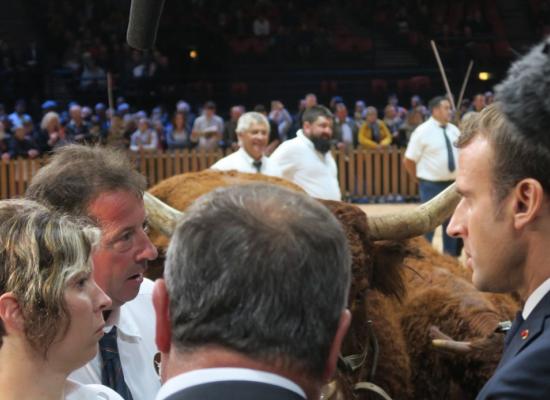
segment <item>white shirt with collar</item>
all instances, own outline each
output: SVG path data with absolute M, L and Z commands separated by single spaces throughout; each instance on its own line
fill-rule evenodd
M 302 388 L 288 379 L 275 374 L 257 370 L 241 368 L 207 368 L 188 372 L 173 377 L 164 383 L 155 400 L 162 400 L 167 398 L 175 393 L 193 386 L 209 383 L 224 381 L 247 381 L 263 383 L 281 387 L 296 393 L 305 399 L 306 395 Z
M 234 170 L 246 173 L 257 173 L 257 169 L 253 164 L 255 160 L 241 147 L 235 152 L 219 160 L 209 168 L 223 171 Z M 267 157 L 263 156 L 262 155 L 260 173 L 262 174 L 271 176 L 282 177 L 282 172 L 278 164 Z
M 456 179 L 456 173 L 458 166 L 458 150 L 454 145 L 460 134 L 459 128 L 449 122 L 445 127 L 446 134 L 451 144 L 455 163 L 455 170 L 450 172 L 448 166 L 448 156 L 447 147 L 443 133 L 442 124 L 432 117 L 417 127 L 412 133 L 404 156 L 416 163 L 416 174 L 418 178 L 431 181 L 448 181 Z
M 105 386 L 97 384 L 93 384 L 83 385 L 71 380 L 67 380 L 65 388 L 64 400 L 125 400 L 120 395 L 113 390 Z
M 296 138 L 283 142 L 275 151 L 270 158 L 277 163 L 282 170 L 282 177 L 287 179 L 295 183 L 305 190 L 311 196 L 316 198 L 330 200 L 341 200 L 341 194 L 338 179 L 337 165 L 330 151 L 324 154 L 316 150 L 311 140 L 305 136 L 302 130 L 298 130 Z
M 522 316 L 524 320 L 526 320 L 539 303 L 545 296 L 550 290 L 550 278 L 546 279 L 541 285 L 534 290 L 525 302 L 522 312 Z
M 141 285 L 140 290 L 136 298 L 124 304 L 120 309 L 113 311 L 106 322 L 104 332 L 109 332 L 113 326 L 117 326 L 117 342 L 124 378 L 126 383 L 132 394 L 134 400 L 150 400 L 155 397 L 160 387 L 160 379 L 155 371 L 153 361 L 158 350 L 155 344 L 155 314 L 152 302 L 153 282 L 145 278 Z M 82 384 L 101 384 L 101 359 L 99 352 L 94 358 L 84 366 L 71 374 L 69 378 Z

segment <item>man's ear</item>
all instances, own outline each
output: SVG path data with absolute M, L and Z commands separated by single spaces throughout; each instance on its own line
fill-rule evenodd
M 16 297 L 12 292 L 8 292 L 0 295 L 0 320 L 4 323 L 4 328 L 7 334 L 14 331 L 24 332 L 24 320 L 22 312 Z
M 304 121 L 302 125 L 302 129 L 303 133 L 305 133 L 309 134 L 309 133 L 311 129 L 311 123 L 307 121 Z
M 517 229 L 524 229 L 528 224 L 533 222 L 539 215 L 543 204 L 544 194 L 544 190 L 539 181 L 531 178 L 527 178 L 522 180 L 516 185 L 513 193 L 514 199 L 514 227 Z
M 170 352 L 171 344 L 171 326 L 169 310 L 169 297 L 164 279 L 159 279 L 155 281 L 153 293 L 153 301 L 156 317 L 156 344 L 160 352 L 165 354 Z
M 323 382 L 328 382 L 334 376 L 338 359 L 343 341 L 349 328 L 351 321 L 351 314 L 349 310 L 345 309 L 342 313 L 339 320 L 338 327 L 332 342 L 327 361 L 325 366 L 325 370 L 323 374 Z

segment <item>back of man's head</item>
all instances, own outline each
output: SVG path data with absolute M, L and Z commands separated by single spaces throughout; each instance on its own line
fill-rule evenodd
M 166 284 L 170 301 L 169 307 L 172 347 L 185 358 L 193 357 L 190 353 L 213 346 L 224 348 L 266 365 L 296 372 L 317 380 L 323 375 L 333 340 L 339 326 L 340 318 L 346 306 L 350 280 L 350 256 L 346 239 L 339 222 L 324 206 L 309 197 L 277 186 L 262 184 L 253 184 L 219 189 L 201 198 L 188 211 L 176 230 L 169 247 L 165 269 Z
M 26 197 L 43 204 L 53 209 L 75 215 L 87 215 L 87 206 L 103 192 L 126 191 L 131 192 L 141 197 L 146 188 L 146 181 L 144 177 L 132 168 L 130 163 L 125 154 L 113 149 L 78 145 L 69 145 L 57 149 L 47 165 L 40 169 L 33 178 L 26 192 Z
M 547 131 L 550 124 L 550 99 L 548 95 L 550 88 L 550 38 L 547 37 L 533 48 L 524 56 L 512 64 L 505 79 L 495 87 L 495 100 L 501 103 L 502 112 L 511 123 L 517 127 L 517 131 L 523 140 L 530 141 L 535 145 L 543 147 L 546 151 L 550 153 L 550 136 Z

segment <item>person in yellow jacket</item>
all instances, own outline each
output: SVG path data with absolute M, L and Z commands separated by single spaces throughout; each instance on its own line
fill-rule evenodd
M 368 149 L 375 149 L 389 146 L 392 141 L 392 136 L 386 124 L 382 120 L 378 119 L 378 113 L 376 108 L 371 106 L 366 109 L 366 119 L 359 131 L 358 140 L 362 147 Z

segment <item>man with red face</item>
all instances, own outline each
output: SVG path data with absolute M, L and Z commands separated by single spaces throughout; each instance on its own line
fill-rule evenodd
M 236 170 L 240 172 L 251 173 L 260 173 L 273 176 L 281 177 L 281 171 L 277 164 L 264 155 L 268 143 L 270 128 L 269 122 L 263 114 L 256 112 L 249 112 L 242 115 L 238 120 L 236 130 L 239 145 L 239 149 L 235 152 L 223 158 L 210 167 L 217 170 Z
M 550 399 L 550 253 L 549 239 L 550 233 L 550 141 L 547 122 L 550 118 L 550 109 L 545 102 L 548 91 L 549 62 L 547 41 L 513 66 L 509 78 L 497 87 L 495 102 L 467 120 L 457 145 L 461 149 L 456 185 L 463 197 L 455 210 L 447 229 L 449 234 L 463 239 L 467 266 L 473 270 L 473 283 L 480 290 L 499 293 L 516 292 L 524 303 L 505 339 L 502 358 L 494 374 L 478 395 L 477 399 Z
M 341 194 L 337 177 L 337 168 L 336 163 L 330 151 L 333 132 L 333 115 L 325 106 L 315 105 L 305 111 L 302 118 L 302 129 L 297 132 L 296 138 L 283 142 L 270 157 L 273 161 L 277 162 L 282 170 L 283 177 L 295 183 L 301 187 L 310 195 L 317 198 L 331 200 L 341 200 Z
M 71 375 L 71 379 L 81 383 L 103 383 L 117 391 L 124 399 L 147 400 L 154 398 L 160 386 L 160 382 L 153 365 L 154 357 L 157 351 L 154 341 L 154 313 L 152 305 L 152 282 L 144 278 L 147 262 L 157 257 L 157 251 L 148 238 L 146 230 L 146 216 L 142 197 L 146 186 L 145 178 L 132 169 L 124 155 L 113 150 L 72 145 L 57 149 L 47 166 L 43 167 L 33 179 L 27 191 L 26 196 L 54 209 L 70 214 L 89 217 L 101 230 L 101 239 L 93 254 L 93 275 L 98 285 L 112 300 L 112 305 L 104 315 L 106 320 L 105 335 L 100 342 L 100 351 L 94 359 Z

